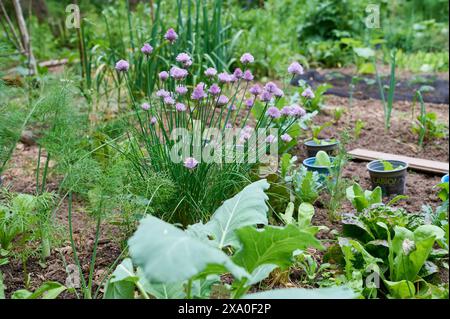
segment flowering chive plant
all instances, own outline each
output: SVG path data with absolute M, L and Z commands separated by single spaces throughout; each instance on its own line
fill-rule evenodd
M 194 70 L 187 69 L 194 63 L 192 58 L 186 51 L 176 54 L 172 67 L 168 71 L 159 72 L 158 91 L 142 99 L 135 94 L 128 82 L 128 91 L 138 124 L 136 132 L 141 146 L 145 147 L 145 152 L 136 151 L 135 158 L 143 158 L 135 162 L 144 172 L 148 169 L 167 173 L 179 187 L 182 202 L 203 216 L 229 195 L 230 190 L 247 179 L 247 174 L 274 146 L 276 155 L 280 149 L 295 145 L 295 126 L 306 113 L 299 105 L 282 105 L 284 91 L 271 81 L 262 87 L 253 83 L 254 78 L 251 69 L 254 57 L 246 52 L 240 59 L 241 67 L 235 69 L 233 73 L 220 72 L 210 66 L 204 72 L 206 81 L 188 85 Z M 119 61 L 116 68 L 118 72 L 125 73 L 125 81 L 131 80 L 126 75 L 130 67 L 126 61 Z M 176 32 L 169 30 L 164 37 L 172 44 L 177 39 Z M 241 156 L 225 154 L 230 147 L 242 150 Z M 149 47 L 144 45 L 141 51 L 149 59 L 153 51 Z M 229 130 L 236 139 L 231 146 L 226 143 Z M 189 133 L 183 137 L 173 134 L 180 130 Z M 252 143 L 252 135 L 256 134 L 257 143 Z M 217 131 L 212 135 L 205 134 L 211 130 Z M 249 154 L 258 151 L 255 159 Z M 181 218 L 182 222 L 192 222 L 185 219 Z M 208 192 L 215 192 L 214 196 L 210 196 Z M 203 185 L 213 185 L 210 189 Z

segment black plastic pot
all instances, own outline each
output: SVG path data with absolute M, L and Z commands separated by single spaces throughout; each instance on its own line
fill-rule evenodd
M 367 166 L 370 176 L 373 189 L 380 186 L 384 195 L 401 195 L 405 193 L 406 176 L 407 172 L 408 164 L 402 161 L 392 160 L 388 160 L 385 162 L 390 162 L 394 168 L 394 170 L 390 170 L 388 171 L 384 170 L 384 166 L 381 160 L 377 160 L 370 162 Z
M 322 140 L 318 140 L 321 142 L 317 144 L 315 140 L 309 140 L 305 142 L 304 143 L 304 144 L 307 150 L 308 157 L 315 157 L 318 151 L 325 151 L 328 155 L 333 156 L 335 156 L 337 152 L 339 144 L 339 141 Z

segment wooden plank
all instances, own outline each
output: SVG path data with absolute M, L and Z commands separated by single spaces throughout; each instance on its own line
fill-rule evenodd
M 370 161 L 379 159 L 388 160 L 399 160 L 408 163 L 409 168 L 420 171 L 428 172 L 430 173 L 445 174 L 449 172 L 449 163 L 416 158 L 386 153 L 373 151 L 364 149 L 355 149 L 347 153 L 353 157 L 353 158 L 366 161 Z

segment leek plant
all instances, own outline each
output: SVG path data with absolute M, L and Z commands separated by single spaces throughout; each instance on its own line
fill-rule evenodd
M 395 74 L 396 70 L 396 50 L 392 50 L 390 54 L 391 59 L 390 70 L 389 86 L 388 90 L 387 99 L 386 99 L 381 77 L 376 66 L 375 56 L 373 59 L 373 63 L 375 67 L 377 81 L 378 85 L 383 106 L 384 115 L 385 121 L 385 130 L 389 131 L 391 124 L 391 116 L 393 107 L 394 97 L 396 82 Z

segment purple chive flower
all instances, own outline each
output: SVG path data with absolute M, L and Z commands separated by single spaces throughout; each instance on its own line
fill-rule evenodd
M 262 92 L 262 88 L 257 84 L 256 84 L 250 88 L 249 91 L 252 95 L 257 96 L 261 94 Z
M 263 102 L 268 102 L 272 99 L 272 95 L 271 93 L 267 91 L 263 91 L 260 97 L 260 100 Z
M 149 44 L 147 43 L 145 43 L 141 49 L 141 52 L 146 55 L 150 55 L 153 51 L 153 47 Z
M 266 115 L 274 119 L 281 117 L 281 113 L 279 109 L 276 107 L 272 106 L 270 107 L 269 107 L 266 113 Z
M 220 95 L 220 97 L 218 99 L 217 104 L 220 106 L 226 105 L 229 101 L 228 97 L 227 97 L 224 95 Z
M 151 126 L 152 125 L 155 125 L 157 122 L 157 118 L 156 117 L 152 117 L 150 121 Z
M 275 93 L 278 88 L 276 84 L 272 82 L 268 82 L 265 86 L 264 88 L 267 92 L 271 93 Z
M 199 163 L 196 159 L 192 157 L 189 157 L 185 159 L 184 164 L 185 167 L 191 170 L 195 168 Z
M 241 63 L 246 64 L 253 63 L 254 61 L 254 57 L 249 53 L 244 53 L 241 57 L 240 59 Z
M 251 126 L 247 125 L 242 129 L 242 130 L 240 134 L 240 142 L 242 142 L 242 143 L 248 140 L 249 140 L 252 135 L 253 131 L 253 128 Z
M 180 95 L 185 95 L 188 91 L 188 89 L 184 86 L 178 86 L 177 88 L 176 86 L 175 92 L 179 94 Z
M 286 106 L 281 109 L 281 114 L 284 116 L 290 116 L 292 113 L 292 107 L 290 106 Z
M 243 72 L 240 68 L 236 68 L 233 73 L 233 74 L 236 79 L 240 79 L 243 75 Z
M 288 143 L 292 141 L 292 137 L 288 134 L 286 134 L 288 133 L 284 134 L 281 136 L 281 140 L 284 142 L 287 142 Z
M 315 98 L 315 95 L 311 88 L 307 87 L 309 88 L 307 88 L 303 91 L 301 95 L 304 97 L 311 99 Z
M 232 128 L 232 124 L 231 123 L 227 123 L 225 126 L 225 128 L 229 128 L 228 129 Z
M 172 44 L 177 40 L 178 36 L 174 29 L 173 28 L 169 28 L 171 29 L 168 29 L 164 37 L 168 41 Z
M 212 84 L 209 90 L 209 93 L 214 96 L 220 94 L 221 90 L 219 86 L 216 84 Z
M 245 142 L 245 141 L 249 140 L 252 135 L 251 131 L 247 131 L 243 130 L 240 134 L 240 140 L 241 142 Z
M 301 64 L 297 62 L 293 62 L 288 68 L 288 72 L 293 75 L 300 75 L 304 74 L 304 70 Z
M 277 139 L 274 135 L 270 134 L 269 137 L 268 135 L 265 141 L 269 143 L 270 144 L 271 144 L 277 141 Z
M 143 103 L 141 106 L 142 109 L 146 111 L 148 111 L 150 108 L 150 104 L 148 103 Z
M 185 104 L 181 103 L 176 103 L 176 106 L 175 107 L 178 112 L 182 112 L 186 111 L 186 107 Z
M 209 77 L 213 77 L 217 74 L 217 70 L 213 68 L 209 68 L 204 72 L 205 76 Z
M 182 80 L 186 78 L 188 74 L 188 71 L 184 69 L 179 68 L 175 66 L 170 69 L 170 76 L 176 80 Z
M 168 97 L 170 96 L 170 92 L 167 91 L 163 89 L 161 89 L 156 92 L 156 96 L 162 98 Z
M 244 80 L 249 82 L 253 80 L 254 78 L 254 77 L 250 70 L 246 70 L 243 75 L 243 78 Z
M 183 64 L 184 67 L 187 68 L 189 67 L 193 64 L 192 60 L 189 60 L 184 63 Z
M 127 61 L 123 60 L 120 60 L 116 63 L 115 68 L 118 72 L 127 72 L 129 69 L 129 63 Z
M 243 129 L 243 131 L 248 132 L 252 132 L 253 131 L 253 127 L 252 127 L 248 125 L 246 125 Z
M 255 100 L 252 98 L 247 99 L 245 100 L 245 104 L 248 108 L 252 108 L 254 106 Z
M 206 97 L 206 94 L 204 90 L 205 84 L 203 83 L 199 83 L 194 89 L 192 93 L 191 98 L 194 100 L 200 100 Z
M 233 104 L 229 106 L 229 110 L 231 111 L 235 111 L 237 109 L 235 104 Z
M 177 55 L 176 60 L 176 61 L 181 63 L 185 63 L 191 60 L 191 57 L 186 53 L 181 53 Z
M 274 93 L 275 96 L 279 98 L 283 97 L 284 95 L 284 94 L 283 90 L 282 90 L 278 88 L 277 88 Z
M 218 78 L 221 83 L 228 83 L 233 81 L 232 76 L 227 73 L 223 72 L 218 75 Z
M 167 71 L 163 71 L 159 73 L 159 77 L 161 81 L 166 81 L 169 77 L 169 73 Z
M 175 103 L 175 99 L 171 96 L 168 96 L 164 97 L 164 103 L 168 105 L 174 105 Z
M 298 118 L 306 115 L 306 111 L 303 108 L 296 104 L 295 104 L 291 106 L 291 115 Z

